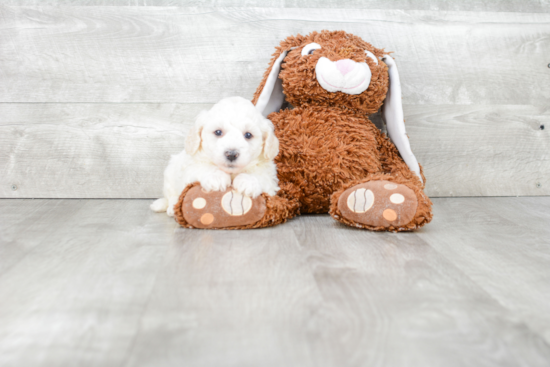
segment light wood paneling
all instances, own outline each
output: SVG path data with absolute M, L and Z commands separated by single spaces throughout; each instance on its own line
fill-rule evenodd
M 146 104 L 0 104 L 0 117 L 3 121 L 0 125 L 0 170 L 5 173 L 0 176 L 0 196 L 17 197 L 63 197 L 68 198 L 93 197 L 137 197 L 148 198 L 162 195 L 163 172 L 171 154 L 179 153 L 184 147 L 184 139 L 187 130 L 200 110 L 211 105 Z
M 550 71 L 547 51 L 550 31 L 550 14 L 542 13 L 409 11 L 356 9 L 197 8 L 148 7 L 5 7 L 1 9 L 0 52 L 0 102 L 157 102 L 214 103 L 224 96 L 235 95 L 250 97 L 257 86 L 275 46 L 287 36 L 322 29 L 337 30 L 342 29 L 360 36 L 375 45 L 395 52 L 402 79 L 405 104 L 520 104 L 545 105 L 550 97 Z
M 170 155 L 182 151 L 184 138 L 198 111 L 212 106 L 206 104 L 0 104 L 0 171 L 5 172 L 0 177 L 0 197 L 106 197 L 110 198 L 133 197 L 151 198 L 161 196 L 162 174 Z M 424 167 L 427 178 L 427 193 L 432 196 L 477 196 L 550 195 L 550 113 L 547 109 L 530 106 L 423 106 L 404 105 L 408 132 L 413 150 Z M 545 124 L 546 128 L 541 131 L 540 126 Z
M 508 105 L 504 106 L 456 105 L 438 106 L 408 105 L 404 107 L 408 133 L 413 151 L 425 169 L 427 180 L 427 192 L 432 196 L 493 196 L 550 195 L 550 109 L 546 107 Z
M 545 0 L 502 1 L 476 0 L 449 1 L 445 0 L 393 0 L 389 1 L 379 0 L 4 0 L 5 4 L 13 6 L 33 6 L 56 5 L 87 6 L 164 6 L 193 7 L 197 6 L 208 7 L 263 7 L 286 8 L 344 8 L 377 9 L 422 10 L 465 11 L 526 12 L 550 12 L 550 2 Z
M 183 230 L 168 216 L 148 211 L 150 200 L 0 200 L 0 246 L 2 259 L 9 259 L 9 267 L 0 268 L 0 359 L 1 367 L 70 366 L 327 366 L 469 366 L 547 366 L 550 359 L 550 320 L 548 316 L 550 264 L 549 227 L 550 198 L 455 198 L 434 200 L 435 220 L 415 233 L 376 233 L 345 227 L 327 215 L 306 215 L 274 228 L 244 231 Z
M 183 137 L 197 112 L 228 95 L 252 96 L 276 44 L 288 35 L 323 29 L 342 29 L 357 34 L 374 44 L 395 51 L 401 74 L 409 136 L 414 150 L 428 177 L 427 191 L 430 196 L 517 195 L 550 195 L 549 121 L 550 73 L 548 54 L 550 19 L 547 1 L 497 3 L 473 0 L 458 3 L 441 1 L 345 2 L 335 9 L 337 2 L 245 2 L 240 5 L 230 1 L 180 2 L 189 7 L 172 7 L 175 3 L 163 0 L 159 2 L 129 1 L 81 1 L 77 7 L 70 1 L 41 3 L 61 6 L 0 6 L 0 197 L 157 197 L 161 194 L 162 171 L 170 155 L 183 149 Z M 125 5 L 166 5 L 162 6 L 129 6 Z

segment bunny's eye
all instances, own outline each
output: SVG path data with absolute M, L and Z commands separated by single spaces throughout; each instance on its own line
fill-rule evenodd
M 221 130 L 217 130 L 213 132 L 215 133 L 214 134 L 217 136 L 221 136 L 223 132 Z
M 365 50 L 366 55 L 374 61 L 377 66 L 378 64 L 378 60 L 376 56 L 371 52 L 367 50 Z
M 311 43 L 304 46 L 304 47 L 301 52 L 301 55 L 304 56 L 313 54 L 317 49 L 321 49 L 321 47 L 319 44 L 315 43 Z

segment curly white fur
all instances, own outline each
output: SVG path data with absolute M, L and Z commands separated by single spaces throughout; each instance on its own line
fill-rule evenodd
M 230 97 L 222 100 L 209 110 L 200 113 L 185 142 L 185 150 L 178 154 L 172 156 L 164 174 L 163 198 L 158 199 L 149 206 L 155 212 L 166 212 L 170 216 L 174 215 L 174 206 L 184 188 L 191 183 L 198 181 L 206 191 L 225 191 L 230 185 L 239 192 L 254 198 L 263 193 L 273 196 L 279 190 L 275 164 L 273 160 L 279 151 L 279 143 L 274 134 L 272 123 L 261 115 L 251 102 L 241 97 Z M 232 160 L 228 160 L 228 154 L 239 155 Z

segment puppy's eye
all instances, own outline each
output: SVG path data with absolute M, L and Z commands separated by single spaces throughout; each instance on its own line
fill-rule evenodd
M 244 134 L 244 137 L 247 139 L 251 139 L 253 136 L 251 133 L 247 132 Z
M 317 49 L 321 49 L 321 47 L 319 44 L 315 43 L 311 43 L 305 46 L 304 47 L 301 52 L 301 55 L 304 56 L 313 54 Z
M 374 61 L 377 66 L 378 64 L 378 60 L 375 55 L 371 52 L 367 50 L 365 50 L 366 55 Z
M 221 130 L 217 130 L 213 133 L 217 136 L 221 136 L 222 135 L 222 131 Z

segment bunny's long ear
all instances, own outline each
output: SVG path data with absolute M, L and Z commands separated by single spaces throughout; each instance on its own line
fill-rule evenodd
M 280 53 L 273 63 L 264 76 L 264 79 L 256 92 L 256 96 L 254 100 L 257 110 L 265 117 L 273 112 L 278 112 L 281 108 L 285 100 L 285 97 L 283 92 L 282 81 L 278 76 L 281 68 L 281 64 L 289 51 L 285 50 Z
M 405 130 L 404 117 L 402 103 L 402 96 L 399 75 L 395 62 L 391 56 L 385 55 L 382 59 L 388 68 L 389 78 L 389 86 L 385 102 L 382 108 L 382 116 L 386 124 L 389 137 L 395 145 L 404 161 L 413 173 L 414 172 L 423 183 L 418 162 L 411 149 L 408 137 Z

